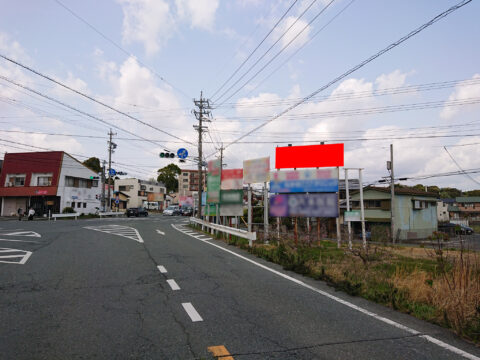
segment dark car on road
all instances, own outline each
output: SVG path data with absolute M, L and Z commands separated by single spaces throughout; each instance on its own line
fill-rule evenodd
M 136 216 L 134 217 L 144 216 L 148 216 L 148 213 L 146 209 L 142 207 L 137 207 L 135 208 L 128 208 L 126 213 L 127 217 Z
M 181 210 L 181 215 L 186 216 L 193 216 L 193 208 L 191 207 L 182 207 Z

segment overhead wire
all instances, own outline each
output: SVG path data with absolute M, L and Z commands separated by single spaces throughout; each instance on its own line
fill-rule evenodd
M 453 156 L 448 150 L 446 146 L 444 146 L 444 149 L 447 153 L 451 159 L 463 174 L 478 185 L 480 185 L 480 182 L 473 178 L 470 174 L 465 172 L 458 162 L 457 162 Z
M 255 48 L 256 49 L 252 50 L 245 60 L 241 63 L 229 78 L 215 91 L 211 97 L 215 97 L 218 92 L 232 79 L 245 64 L 254 54 L 260 47 L 280 23 L 290 11 L 293 7 L 298 1 L 299 0 L 294 0 L 293 2 L 283 14 L 280 18 L 269 31 Z
M 164 77 L 159 74 L 153 69 L 140 60 L 139 58 L 126 50 L 116 42 L 112 39 L 99 30 L 98 28 L 94 26 L 85 19 L 79 15 L 60 1 L 58 0 L 52 0 L 69 12 L 72 15 L 86 25 L 95 32 L 127 56 L 135 58 L 138 63 L 142 66 L 146 68 L 150 71 L 157 77 L 166 84 L 191 101 L 191 97 L 182 90 L 168 81 Z
M 358 64 L 332 80 L 302 99 L 281 112 L 270 119 L 250 130 L 235 140 L 227 144 L 226 147 L 229 147 L 272 122 L 289 112 L 310 99 L 314 96 L 358 70 L 377 58 L 401 44 L 450 14 L 471 2 L 473 0 L 463 0 L 439 14 L 429 21 L 399 39 Z
M 335 0 L 332 0 L 324 6 L 319 13 L 316 14 L 296 35 L 286 44 L 271 58 L 252 76 L 247 80 L 236 90 L 232 93 L 224 100 L 218 105 L 220 105 L 229 100 L 239 92 L 249 83 L 256 77 L 282 53 L 307 29 L 310 27 L 313 22 L 317 20 L 319 16 L 323 14 L 326 9 L 332 5 Z M 259 61 L 257 61 L 252 67 L 228 89 L 227 92 L 231 89 L 243 79 L 247 74 Z M 221 97 L 216 100 L 217 103 L 220 99 L 220 98 L 224 96 L 225 92 Z M 213 104 L 215 105 L 215 100 Z

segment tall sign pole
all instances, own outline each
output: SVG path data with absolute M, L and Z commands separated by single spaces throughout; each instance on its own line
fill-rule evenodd
M 394 187 L 394 172 L 393 151 L 393 144 L 391 144 L 390 147 L 390 171 L 391 179 L 390 183 L 391 191 L 391 237 L 392 243 L 395 243 L 396 239 L 395 238 L 395 227 L 394 206 L 395 202 Z
M 348 169 L 345 169 L 345 176 L 346 196 L 346 207 L 348 213 L 350 210 L 350 205 L 349 188 L 349 184 Z M 349 221 L 347 221 L 348 231 L 348 244 L 350 251 L 352 248 L 352 241 L 351 222 Z
M 360 168 L 358 169 L 359 173 L 359 178 L 360 198 L 361 218 L 362 237 L 362 241 L 364 249 L 366 249 L 366 245 L 367 245 L 366 241 L 365 224 L 364 202 L 363 199 L 363 186 L 362 173 L 362 169 Z
M 267 240 L 267 244 L 268 242 L 269 228 L 269 208 L 268 189 L 268 185 L 266 181 L 264 184 L 264 192 L 263 196 L 264 200 L 264 235 Z
M 339 190 L 337 193 L 337 201 L 338 215 L 336 219 L 336 223 L 337 241 L 337 247 L 340 248 L 341 246 L 341 237 L 340 218 L 340 205 Z M 339 178 L 339 168 L 337 165 L 337 172 Z

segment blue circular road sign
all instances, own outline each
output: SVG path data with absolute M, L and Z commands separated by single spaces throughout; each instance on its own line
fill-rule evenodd
M 188 151 L 184 148 L 179 148 L 177 152 L 177 156 L 181 159 L 183 159 L 187 158 L 188 154 Z
M 112 176 L 116 175 L 116 173 L 115 169 L 110 169 L 109 171 L 109 175 Z

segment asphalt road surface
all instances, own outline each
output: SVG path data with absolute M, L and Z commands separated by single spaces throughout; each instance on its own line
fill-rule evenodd
M 367 301 L 334 291 L 323 283 L 289 272 L 240 250 L 186 228 L 185 217 L 147 217 L 149 218 L 40 221 L 36 222 L 3 221 L 0 225 L 0 359 L 212 359 L 215 354 L 225 359 L 480 359 L 480 349 L 458 338 L 449 331 Z

